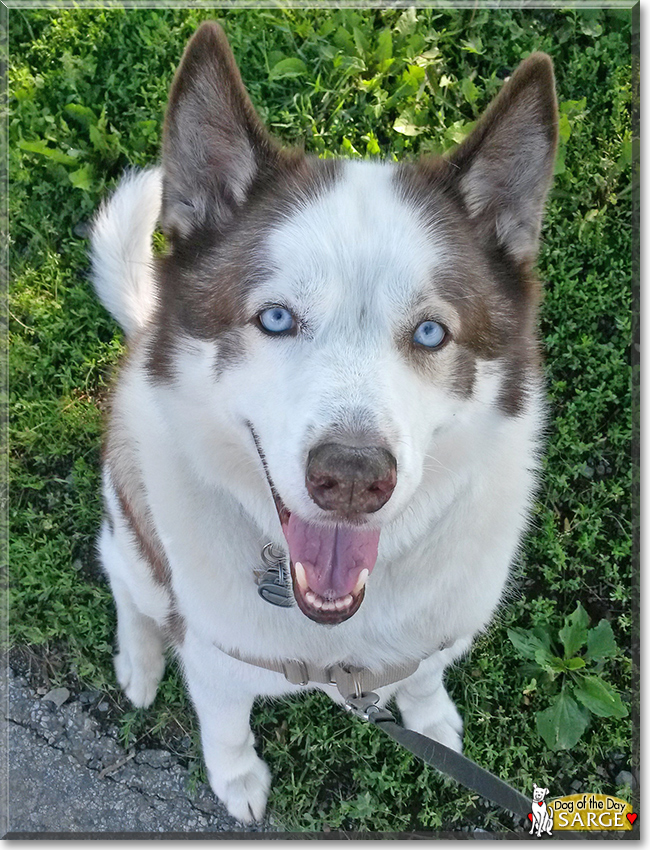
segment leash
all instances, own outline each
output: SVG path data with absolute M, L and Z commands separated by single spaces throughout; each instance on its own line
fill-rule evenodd
M 222 652 L 242 662 L 283 674 L 288 681 L 298 686 L 312 683 L 336 685 L 344 700 L 346 709 L 354 715 L 375 725 L 422 761 L 493 803 L 527 820 L 531 810 L 531 801 L 502 780 L 454 750 L 424 735 L 401 727 L 389 710 L 378 706 L 379 696 L 372 690 L 405 679 L 417 670 L 421 661 L 411 661 L 389 667 L 380 672 L 338 663 L 323 669 L 299 660 L 278 661 L 244 656 L 215 644 Z M 280 607 L 290 607 L 295 604 L 284 565 L 284 554 L 268 543 L 262 551 L 263 571 L 257 578 L 259 595 L 266 601 Z
M 525 796 L 488 771 L 454 750 L 422 734 L 406 729 L 397 723 L 391 712 L 378 706 L 379 695 L 369 692 L 349 696 L 346 701 L 346 708 L 357 717 L 375 725 L 422 761 L 448 776 L 466 788 L 476 792 L 486 799 L 522 818 L 527 819 L 531 809 L 531 803 Z

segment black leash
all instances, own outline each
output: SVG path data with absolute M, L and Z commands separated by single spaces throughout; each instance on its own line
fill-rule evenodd
M 462 785 L 494 803 L 526 820 L 531 811 L 532 803 L 525 796 L 491 773 L 455 751 L 436 741 L 421 734 L 404 728 L 397 723 L 393 715 L 387 709 L 378 707 L 379 696 L 374 693 L 364 693 L 359 696 L 349 696 L 346 701 L 346 708 L 358 717 L 367 720 L 375 725 L 420 759 L 453 779 Z

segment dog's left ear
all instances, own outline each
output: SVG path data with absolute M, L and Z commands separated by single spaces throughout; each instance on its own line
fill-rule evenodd
M 478 226 L 482 236 L 488 240 L 495 239 L 517 262 L 532 263 L 536 256 L 545 199 L 552 179 L 558 134 L 557 102 L 551 58 L 543 53 L 535 53 L 521 63 L 468 137 L 450 157 L 468 213 Z

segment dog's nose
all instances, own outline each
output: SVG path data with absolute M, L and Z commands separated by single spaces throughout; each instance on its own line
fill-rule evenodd
M 396 485 L 397 463 L 392 454 L 384 447 L 352 447 L 336 443 L 325 443 L 311 450 L 308 457 L 306 476 L 306 487 L 313 501 L 324 510 L 337 512 L 346 517 L 378 511 L 390 498 Z

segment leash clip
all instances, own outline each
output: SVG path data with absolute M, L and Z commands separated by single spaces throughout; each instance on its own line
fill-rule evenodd
M 382 710 L 377 705 L 380 696 L 373 692 L 350 694 L 345 700 L 345 708 L 360 719 L 370 720 L 372 715 Z

